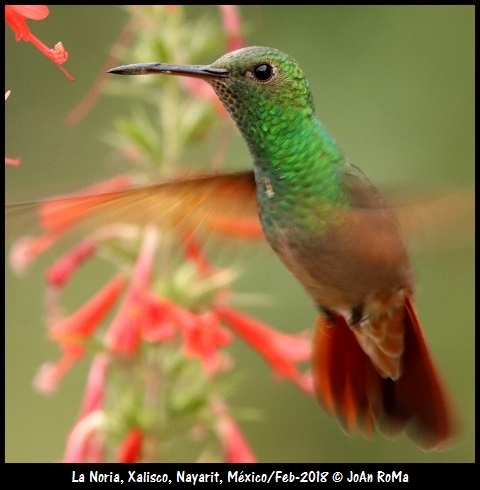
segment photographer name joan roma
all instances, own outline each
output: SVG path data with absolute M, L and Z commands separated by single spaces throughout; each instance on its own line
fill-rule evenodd
M 347 482 L 374 482 L 372 481 L 381 482 L 409 482 L 409 474 L 402 471 L 390 471 L 392 472 L 377 471 L 376 474 L 372 473 L 368 473 L 364 471 L 357 473 L 350 471 L 349 475 L 346 479 Z

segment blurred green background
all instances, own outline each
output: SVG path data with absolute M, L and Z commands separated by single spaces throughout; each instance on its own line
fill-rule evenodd
M 431 188 L 474 183 L 474 6 L 244 6 L 241 10 L 247 27 L 247 44 L 269 45 L 285 51 L 300 62 L 311 83 L 318 114 L 350 160 L 362 168 L 373 182 Z M 242 421 L 242 428 L 260 462 L 474 462 L 474 256 L 473 231 L 469 241 L 420 251 L 412 257 L 418 278 L 417 307 L 429 343 L 458 408 L 461 435 L 455 446 L 445 451 L 424 453 L 403 436 L 393 442 L 378 433 L 372 442 L 345 435 L 336 422 L 289 382 L 277 382 L 262 359 L 238 342 L 234 346 L 238 370 L 244 378 L 231 402 L 234 407 L 257 407 L 263 415 L 260 421 Z M 129 111 L 112 98 L 103 97 L 79 126 L 67 127 L 62 119 L 91 86 L 128 16 L 115 6 L 53 6 L 46 21 L 29 23 L 36 36 L 51 46 L 61 40 L 71 56 L 65 68 L 77 78 L 72 85 L 56 67 L 29 44 L 15 42 L 13 32 L 6 28 L 6 89 L 13 92 L 6 104 L 6 156 L 23 158 L 21 168 L 5 168 L 7 202 L 73 190 L 126 169 L 111 159 L 111 150 L 101 139 L 112 126 L 112 118 Z M 43 273 L 52 256 L 35 263 L 24 279 L 13 276 L 6 262 L 6 462 L 47 462 L 61 459 L 66 435 L 76 417 L 81 403 L 88 365 L 84 362 L 74 368 L 55 395 L 46 398 L 32 390 L 32 380 L 40 364 L 58 358 L 58 349 L 47 342 L 43 322 Z M 298 331 L 312 326 L 315 312 L 306 295 L 267 248 L 248 256 L 237 290 L 270 294 L 274 305 L 247 309 L 251 313 L 284 331 Z M 79 304 L 104 282 L 110 271 L 97 263 L 86 267 L 65 294 L 65 304 Z M 248 167 L 251 160 L 243 143 L 238 136 L 230 148 L 229 160 L 235 167 Z M 201 8 L 213 16 L 219 15 L 213 6 Z

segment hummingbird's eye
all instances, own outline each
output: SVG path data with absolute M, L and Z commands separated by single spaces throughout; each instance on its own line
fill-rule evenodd
M 275 73 L 275 69 L 271 64 L 265 63 L 261 63 L 253 68 L 252 73 L 253 78 L 263 83 L 267 82 L 274 77 Z

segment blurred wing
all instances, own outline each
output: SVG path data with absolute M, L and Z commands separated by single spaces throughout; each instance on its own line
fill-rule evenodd
M 153 224 L 162 228 L 190 232 L 202 232 L 249 239 L 257 239 L 263 237 L 258 216 L 254 175 L 252 171 L 238 173 L 203 175 L 163 182 L 157 184 L 89 194 L 64 196 L 34 203 L 7 205 L 7 216 L 15 220 L 17 215 L 34 213 L 37 217 L 43 230 L 55 234 L 59 234 L 79 225 L 90 228 L 96 226 L 118 222 L 142 225 Z
M 386 208 L 385 202 L 379 191 L 372 185 L 368 179 L 359 168 L 351 164 L 345 164 L 342 176 L 342 187 L 344 191 L 349 199 L 351 206 L 357 209 L 377 209 L 382 210 Z
M 373 224 L 380 214 L 390 219 L 396 226 L 404 239 L 426 248 L 437 247 L 461 247 L 473 244 L 473 239 L 475 207 L 475 194 L 471 188 L 453 188 L 435 192 L 421 193 L 397 186 L 387 189 L 383 189 L 381 193 L 371 184 L 361 170 L 350 164 L 346 164 L 343 176 L 342 186 L 348 197 L 353 208 L 364 217 L 366 224 L 370 218 Z
M 475 219 L 475 196 L 473 190 L 468 188 L 458 188 L 419 199 L 415 202 L 394 204 L 392 208 L 400 228 L 404 236 L 421 248 L 442 247 L 442 249 L 471 247 L 474 243 Z

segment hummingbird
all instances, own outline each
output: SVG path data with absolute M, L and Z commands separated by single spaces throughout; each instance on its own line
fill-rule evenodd
M 108 73 L 124 75 L 169 75 L 199 78 L 209 83 L 235 123 L 248 146 L 254 169 L 242 172 L 194 176 L 87 198 L 84 207 L 77 198 L 69 203 L 81 214 L 87 207 L 97 218 L 109 215 L 132 221 L 193 228 L 203 227 L 214 232 L 231 232 L 252 219 L 260 222 L 264 237 L 278 257 L 308 293 L 317 312 L 312 340 L 312 370 L 316 396 L 326 410 L 335 416 L 348 433 L 359 432 L 370 439 L 376 427 L 392 438 L 404 430 L 423 449 L 439 449 L 451 441 L 454 431 L 453 415 L 450 400 L 427 345 L 414 304 L 414 278 L 408 254 L 394 213 L 379 192 L 356 166 L 348 162 L 335 140 L 317 117 L 309 84 L 299 64 L 285 53 L 269 47 L 251 46 L 227 53 L 209 65 L 182 65 L 152 62 L 126 65 L 110 69 Z

